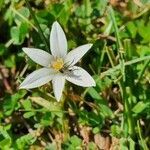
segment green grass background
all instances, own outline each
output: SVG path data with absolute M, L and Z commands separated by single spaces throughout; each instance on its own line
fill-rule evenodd
M 144 0 L 68 0 L 0 0 L 0 149 L 5 150 L 98 150 L 102 149 L 107 150 L 146 150 L 150 149 L 150 55 L 150 0 Z M 50 83 L 41 87 L 29 91 L 25 90 L 18 90 L 18 86 L 28 74 L 39 67 L 26 56 L 22 51 L 22 47 L 34 47 L 49 51 L 49 35 L 52 23 L 57 20 L 61 24 L 66 34 L 69 46 L 69 50 L 86 43 L 93 43 L 93 47 L 78 64 L 88 71 L 96 81 L 96 87 L 88 88 L 82 88 L 67 82 L 65 88 L 63 95 L 63 100 L 58 104 L 53 95 L 52 87 Z

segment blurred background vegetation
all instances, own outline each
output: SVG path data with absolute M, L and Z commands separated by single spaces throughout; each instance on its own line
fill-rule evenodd
M 29 0 L 0 0 L 0 149 L 5 150 L 83 150 L 139 150 L 148 150 L 150 146 L 150 63 L 150 0 Z M 31 90 L 33 91 L 18 90 L 19 83 L 31 72 L 39 67 L 28 58 L 22 51 L 22 47 L 34 47 L 48 50 L 49 46 L 49 36 L 52 24 L 55 20 L 59 21 L 65 32 L 68 40 L 69 50 L 86 43 L 94 43 L 93 47 L 79 64 L 93 76 L 96 82 L 96 87 L 88 88 L 83 88 L 67 83 L 64 93 L 65 102 L 57 103 L 53 96 L 53 91 L 50 83 L 44 86 Z M 39 31 L 39 26 L 42 31 L 46 40 L 43 40 Z

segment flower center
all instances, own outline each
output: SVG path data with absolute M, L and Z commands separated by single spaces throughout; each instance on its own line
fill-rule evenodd
M 56 69 L 54 70 L 58 71 L 63 68 L 64 62 L 62 58 L 58 58 L 56 59 L 53 61 L 52 61 L 51 65 L 53 69 Z

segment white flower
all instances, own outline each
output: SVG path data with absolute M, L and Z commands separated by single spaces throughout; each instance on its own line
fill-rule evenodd
M 33 72 L 25 78 L 25 80 L 21 83 L 20 88 L 21 89 L 30 89 L 38 87 L 43 85 L 47 83 L 52 80 L 53 90 L 54 88 L 54 94 L 56 98 L 57 101 L 59 101 L 61 97 L 65 82 L 65 79 L 77 85 L 85 87 L 95 86 L 95 82 L 91 76 L 90 77 L 89 73 L 80 67 L 74 66 L 83 56 L 92 46 L 92 44 L 86 44 L 76 48 L 67 54 L 67 42 L 66 37 L 61 27 L 58 22 L 54 22 L 52 26 L 51 32 L 50 35 L 50 47 L 52 55 L 42 50 L 34 48 L 23 48 L 23 50 L 33 61 L 42 66 L 44 67 L 40 69 Z

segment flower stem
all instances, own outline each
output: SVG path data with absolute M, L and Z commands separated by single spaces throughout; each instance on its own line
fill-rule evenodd
M 26 4 L 29 9 L 35 23 L 37 27 L 39 34 L 41 38 L 41 39 L 45 45 L 46 51 L 50 51 L 48 42 L 47 41 L 40 26 L 38 21 L 32 9 L 28 0 L 24 0 L 26 1 Z

